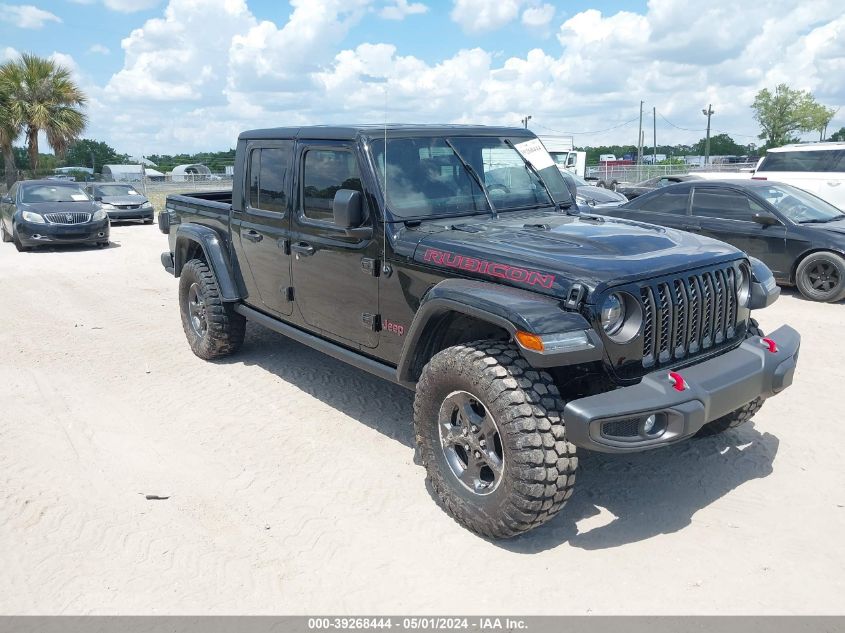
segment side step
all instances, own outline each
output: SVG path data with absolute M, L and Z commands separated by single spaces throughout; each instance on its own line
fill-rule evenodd
M 415 385 L 398 381 L 396 368 L 365 356 L 360 353 L 335 344 L 291 326 L 243 304 L 237 303 L 234 310 L 248 319 L 310 347 L 388 381 L 414 391 Z

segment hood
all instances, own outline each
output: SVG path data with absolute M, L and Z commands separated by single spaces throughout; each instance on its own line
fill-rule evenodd
M 599 204 L 609 202 L 624 202 L 628 200 L 620 193 L 604 188 L 593 186 L 579 186 L 577 189 L 578 194 Z
M 123 196 L 102 196 L 102 202 L 108 204 L 125 206 L 132 205 L 139 205 L 149 201 L 144 195 L 125 195 Z
M 418 263 L 458 274 L 533 290 L 562 298 L 567 296 L 573 283 L 585 285 L 591 295 L 610 286 L 651 278 L 741 258 L 744 254 L 724 242 L 662 227 L 598 215 L 572 216 L 556 212 L 534 212 L 529 213 L 506 213 L 498 219 L 466 218 L 430 220 L 419 227 L 403 229 L 397 236 L 403 250 L 408 253 L 413 247 L 413 258 Z
M 808 223 L 797 225 L 803 228 L 808 228 L 835 234 L 840 235 L 845 235 L 845 215 L 843 218 L 832 222 L 818 224 Z
M 68 202 L 52 202 L 24 203 L 19 206 L 21 211 L 25 210 L 41 214 L 57 212 L 74 212 L 93 213 L 100 208 L 94 201 L 84 201 L 74 202 L 70 201 Z

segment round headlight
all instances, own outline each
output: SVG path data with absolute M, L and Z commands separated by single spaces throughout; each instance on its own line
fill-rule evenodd
M 747 270 L 744 266 L 740 266 L 737 270 L 736 281 L 738 303 L 740 307 L 748 307 L 750 300 L 750 276 Z
M 617 293 L 613 293 L 606 298 L 601 308 L 601 323 L 603 328 L 608 335 L 612 335 L 617 333 L 621 329 L 625 319 L 625 302 Z

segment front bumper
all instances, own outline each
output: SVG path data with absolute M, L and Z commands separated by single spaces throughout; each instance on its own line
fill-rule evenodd
M 154 216 L 154 210 L 151 206 L 150 208 L 122 209 L 107 210 L 108 217 L 112 220 L 120 221 L 125 220 L 152 220 Z
M 687 386 L 679 392 L 666 371 L 657 371 L 645 376 L 639 384 L 569 402 L 564 409 L 567 439 L 579 447 L 610 453 L 634 452 L 667 445 L 691 437 L 705 424 L 726 415 L 759 397 L 768 398 L 781 392 L 792 384 L 800 345 L 800 335 L 792 327 L 782 326 L 767 337 L 776 343 L 778 349 L 772 353 L 760 337 L 748 338 L 738 348 L 712 359 L 679 371 Z M 654 427 L 650 434 L 645 432 L 644 423 L 652 414 Z
M 15 228 L 19 239 L 24 246 L 35 246 L 53 244 L 96 243 L 109 241 L 110 230 L 109 219 L 78 224 L 68 224 L 34 223 L 20 221 L 16 223 Z

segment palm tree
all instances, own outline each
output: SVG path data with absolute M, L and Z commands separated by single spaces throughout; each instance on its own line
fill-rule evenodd
M 62 157 L 70 144 L 79 137 L 86 125 L 87 118 L 80 108 L 85 105 L 87 98 L 71 77 L 69 70 L 52 60 L 24 53 L 18 61 L 9 62 L 3 66 L 5 70 L 0 78 L 0 94 L 5 94 L 12 121 L 20 121 L 26 138 L 30 167 L 34 171 L 38 168 L 39 151 L 38 134 L 42 131 L 46 133 L 47 141 L 57 155 Z
M 6 183 L 9 188 L 16 180 L 16 167 L 13 146 L 14 141 L 21 133 L 23 128 L 22 121 L 19 115 L 19 111 L 12 106 L 11 93 L 14 82 L 15 68 L 12 61 L 0 65 L 0 151 L 3 157 Z

